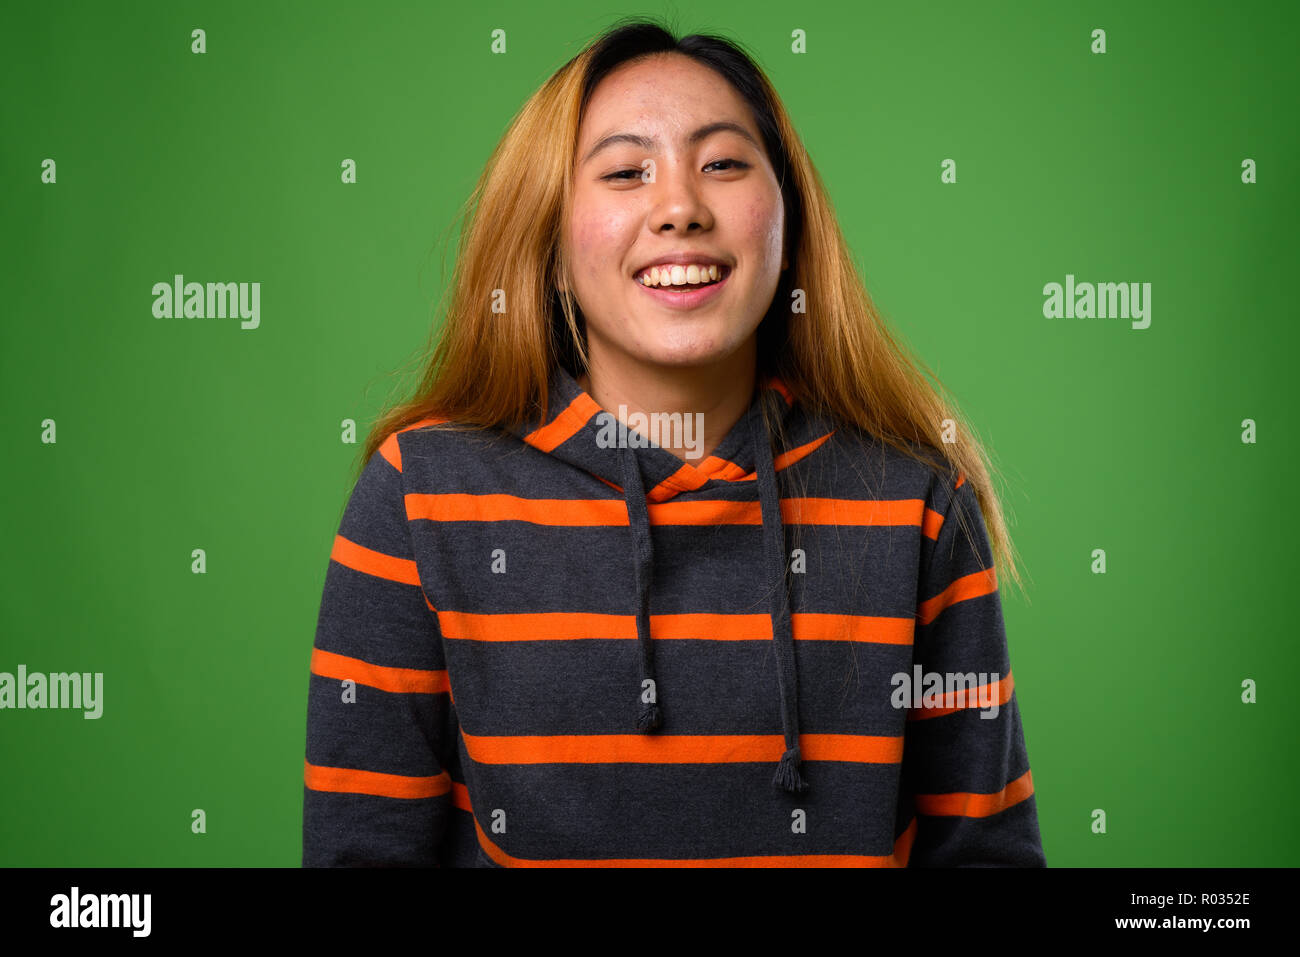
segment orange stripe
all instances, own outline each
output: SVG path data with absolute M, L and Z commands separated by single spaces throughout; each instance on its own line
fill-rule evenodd
M 585 392 L 577 396 L 548 424 L 538 428 L 524 437 L 524 441 L 544 452 L 550 452 L 577 433 L 602 408 Z
M 729 481 L 744 480 L 746 473 L 742 467 L 732 461 L 713 455 L 706 457 L 696 468 L 707 480 L 718 479 Z M 751 479 L 754 473 L 749 473 Z
M 515 857 L 506 853 L 489 838 L 475 817 L 475 826 L 480 847 L 496 864 L 508 867 L 906 867 L 916 832 L 916 817 L 895 841 L 894 853 L 890 855 L 776 855 L 715 858 L 657 859 L 528 859 Z
M 957 603 L 993 593 L 997 590 L 996 571 L 991 567 L 955 579 L 944 591 L 921 604 L 918 613 L 918 623 L 922 625 L 928 624 L 947 608 Z
M 445 423 L 451 420 L 444 417 L 426 417 L 401 428 L 396 431 L 401 432 L 406 432 L 412 430 Z
M 476 641 L 524 641 L 601 639 L 637 640 L 636 616 L 578 612 L 481 614 L 443 610 L 437 613 L 443 638 Z M 793 613 L 791 617 L 794 640 L 846 641 L 911 645 L 916 621 L 911 618 L 861 616 L 821 613 Z M 650 616 L 651 638 L 658 640 L 768 641 L 772 639 L 771 617 L 767 614 L 681 613 Z
M 923 523 L 923 532 L 932 539 L 937 539 L 945 520 L 942 514 L 927 507 Z M 965 476 L 962 472 L 954 486 L 954 492 L 965 483 Z
M 793 405 L 795 401 L 795 396 L 793 388 L 788 385 L 783 379 L 778 376 L 773 375 L 762 380 L 762 384 L 767 388 L 774 389 L 780 393 L 786 401 L 787 405 Z
M 806 457 L 822 445 L 834 435 L 834 430 L 824 435 L 803 445 L 787 451 L 777 456 L 774 460 L 774 470 L 779 471 Z
M 375 665 L 359 659 L 334 653 L 313 647 L 310 671 L 322 677 L 344 680 L 354 680 L 360 684 L 388 692 L 433 694 L 446 692 L 449 688 L 446 670 L 424 670 Z
M 407 799 L 418 799 L 432 797 L 448 793 L 450 789 L 450 778 L 446 771 L 434 776 L 418 777 L 376 772 L 347 768 L 320 766 L 304 761 L 304 778 L 306 786 L 313 791 L 352 793 Z
M 793 638 L 801 640 L 836 640 L 903 645 L 912 645 L 915 626 L 915 620 L 882 616 L 860 616 L 839 614 L 802 612 L 791 614 Z
M 1022 776 L 1011 782 L 999 792 L 987 794 L 981 793 L 959 792 L 941 794 L 915 795 L 917 813 L 932 816 L 986 817 L 1000 812 L 1023 801 L 1034 793 L 1031 772 L 1027 770 Z
M 748 482 L 756 480 L 756 471 L 745 472 L 742 467 L 726 459 L 710 456 L 695 469 L 707 479 L 720 479 L 731 482 Z M 773 459 L 774 471 L 778 472 L 805 458 L 831 438 L 835 434 L 833 430 L 828 433 L 803 445 L 782 453 Z
M 910 858 L 910 854 L 917 830 L 918 820 L 914 815 L 904 832 L 896 839 L 894 857 L 894 863 L 885 866 L 907 867 Z
M 407 518 L 437 521 L 520 521 L 549 526 L 627 526 L 626 504 L 620 499 L 530 499 L 504 494 L 433 493 L 405 495 Z M 920 499 L 890 500 L 859 500 L 816 498 L 782 498 L 781 505 L 784 524 L 870 525 L 875 526 L 921 526 L 924 506 Z M 758 501 L 706 501 L 653 503 L 647 506 L 651 525 L 761 525 L 761 507 Z
M 480 614 L 442 610 L 438 613 L 439 625 L 444 639 L 483 641 L 567 640 L 589 638 L 612 638 L 637 639 L 635 616 L 627 616 L 592 613 L 514 613 Z
M 729 524 L 742 525 L 761 525 L 761 503 L 757 501 L 747 502 L 716 501 L 672 502 L 648 505 L 650 525 L 678 525 L 701 526 Z
M 681 467 L 650 490 L 647 494 L 647 500 L 654 502 L 661 502 L 669 499 L 680 492 L 697 489 L 708 482 L 710 476 L 703 474 L 700 470 L 688 463 L 684 463 Z
M 400 473 L 402 470 L 402 466 L 401 455 L 396 433 L 394 432 L 385 439 L 378 448 L 379 453 Z
M 366 548 L 345 538 L 341 535 L 336 535 L 331 554 L 331 559 L 345 566 L 369 575 L 403 584 L 420 586 L 420 581 L 415 560 L 399 558 Z
M 469 796 L 467 787 L 464 783 L 453 781 L 451 783 L 452 805 L 457 808 L 472 813 L 472 807 Z
M 469 757 L 478 763 L 497 764 L 681 763 L 686 764 L 777 762 L 785 750 L 783 735 L 603 734 L 571 735 L 491 736 L 471 734 L 460 729 Z M 803 760 L 872 763 L 900 763 L 903 751 L 903 736 L 880 736 L 802 733 L 799 740 Z
M 790 498 L 781 500 L 783 521 L 787 524 L 812 524 L 890 526 L 920 525 L 924 503 L 918 499 L 888 500 L 852 500 L 821 498 Z
M 956 690 L 947 693 L 943 696 L 944 706 L 908 710 L 908 720 L 918 720 L 946 715 L 959 710 L 986 707 L 981 702 L 979 690 L 989 687 L 986 682 L 974 689 L 965 689 L 965 704 L 957 704 L 960 693 Z M 1009 672 L 1004 678 L 994 684 L 993 699 L 1000 706 L 1006 704 L 1011 698 L 1014 689 L 1013 674 Z
M 405 499 L 408 518 L 450 522 L 461 521 L 523 521 L 538 525 L 573 526 L 626 526 L 628 522 L 625 503 L 620 499 L 530 499 L 504 494 L 445 493 L 441 494 L 406 494 Z

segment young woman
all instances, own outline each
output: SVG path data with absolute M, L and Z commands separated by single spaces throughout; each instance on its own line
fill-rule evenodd
M 994 557 L 1016 574 L 983 452 L 881 323 L 857 275 L 819 178 L 771 84 L 739 48 L 714 36 L 674 37 L 653 21 L 622 22 L 560 69 L 525 105 L 500 142 L 472 197 L 440 340 L 414 399 L 389 411 L 373 430 L 330 557 L 311 664 L 304 795 L 303 865 L 602 866 L 625 865 L 1044 865 L 1033 788 L 1009 662 Z

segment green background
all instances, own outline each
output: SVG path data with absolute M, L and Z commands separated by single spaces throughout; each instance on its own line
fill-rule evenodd
M 104 717 L 88 722 L 77 710 L 0 711 L 0 865 L 298 865 L 308 664 L 330 547 L 351 485 L 357 447 L 338 438 L 345 417 L 365 427 L 410 381 L 444 282 L 441 240 L 511 116 L 543 80 L 618 15 L 669 13 L 678 32 L 717 31 L 746 43 L 767 70 L 820 170 L 878 307 L 955 395 L 994 454 L 1028 590 L 1002 589 L 1010 647 L 1049 866 L 1298 864 L 1294 584 L 1295 427 L 1297 139 L 1296 5 L 744 2 L 707 5 L 536 4 L 172 3 L 5 5 L 0 52 L 4 504 L 0 671 L 104 671 Z M 243 332 L 237 320 L 154 319 L 151 286 L 178 273 L 196 281 L 262 282 L 261 328 Z M 1152 282 L 1152 326 L 1134 331 L 1125 320 L 1044 319 L 1042 285 L 1076 280 Z M 1242 679 L 1258 681 L 1258 704 L 1240 702 Z M 358 183 L 340 183 L 342 159 L 358 161 Z M 191 574 L 191 549 L 207 550 L 207 574 Z M 1258 162 L 1258 184 L 1241 183 L 1242 158 Z M 57 445 L 39 441 L 44 418 L 58 421 Z M 44 158 L 58 161 L 57 185 L 40 183 Z M 1106 29 L 1108 53 L 1091 54 L 1091 30 Z M 1107 574 L 1090 572 L 1092 549 L 1107 550 Z M 957 184 L 939 182 L 944 158 L 957 160 Z M 793 29 L 807 31 L 807 54 L 789 52 Z M 1244 418 L 1258 422 L 1258 444 L 1240 441 Z M 190 53 L 192 29 L 206 30 L 207 53 Z M 491 30 L 506 30 L 506 54 L 490 53 Z M 1108 833 L 1091 833 L 1092 809 L 1106 810 Z M 193 808 L 207 812 L 207 833 L 190 833 Z

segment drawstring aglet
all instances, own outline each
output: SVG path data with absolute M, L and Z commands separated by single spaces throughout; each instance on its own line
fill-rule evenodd
M 808 785 L 802 778 L 799 772 L 800 752 L 798 744 L 784 752 L 773 779 L 774 785 L 792 793 L 798 793 L 808 790 Z
M 637 730 L 644 733 L 659 728 L 662 721 L 661 709 L 657 703 L 650 703 L 641 711 L 637 724 Z

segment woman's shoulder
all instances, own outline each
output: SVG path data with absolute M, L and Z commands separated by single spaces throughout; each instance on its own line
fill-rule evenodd
M 505 453 L 514 445 L 519 444 L 505 430 L 466 424 L 445 418 L 431 416 L 419 419 L 389 432 L 377 448 L 376 454 L 381 455 L 400 472 L 406 473 L 412 468 L 435 466 L 444 470 L 457 463 Z
M 837 472 L 847 472 L 861 477 L 878 497 L 891 499 L 920 498 L 928 501 L 945 497 L 945 489 L 950 493 L 961 479 L 960 471 L 953 461 L 943 450 L 924 442 L 899 438 L 888 440 L 877 433 L 859 425 L 837 419 L 822 418 L 821 423 L 830 434 L 825 465 Z

